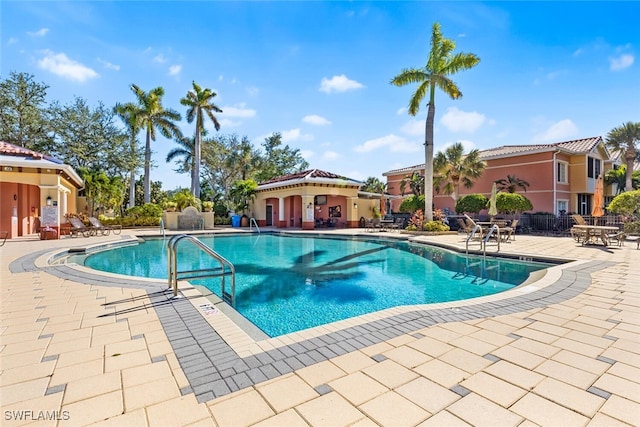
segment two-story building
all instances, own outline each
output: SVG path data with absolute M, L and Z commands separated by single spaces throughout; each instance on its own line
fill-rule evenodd
M 470 194 L 483 194 L 489 197 L 493 182 L 514 175 L 530 184 L 525 191 L 517 190 L 532 202 L 534 212 L 548 212 L 558 214 L 563 211 L 589 215 L 593 204 L 593 197 L 597 177 L 613 167 L 614 162 L 601 137 L 593 137 L 582 139 L 549 144 L 521 145 L 507 145 L 480 151 L 480 159 L 486 162 L 486 168 L 482 176 L 476 180 L 472 188 L 459 188 L 459 197 Z M 383 173 L 387 180 L 388 194 L 400 195 L 400 181 L 415 172 L 424 173 L 424 164 L 393 170 Z M 453 212 L 456 201 L 449 195 L 434 193 L 434 207 L 441 209 L 446 208 Z M 605 200 L 610 200 L 614 194 L 615 189 L 608 185 L 605 189 Z M 396 199 L 391 202 L 393 211 L 398 211 L 401 201 Z

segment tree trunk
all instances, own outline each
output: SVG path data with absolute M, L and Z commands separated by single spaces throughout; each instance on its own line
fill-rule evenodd
M 196 119 L 196 132 L 194 146 L 194 162 L 192 174 L 192 181 L 193 193 L 196 198 L 200 198 L 200 183 L 199 179 L 200 175 L 201 149 L 200 143 L 201 135 L 200 127 L 198 125 L 201 121 Z
M 434 151 L 433 143 L 435 107 L 433 102 L 430 102 L 428 106 L 428 110 L 425 133 L 425 164 L 424 189 L 425 201 L 424 218 L 426 222 L 434 220 L 433 219 L 433 149 Z
M 626 170 L 626 176 L 625 191 L 632 191 L 633 189 L 632 175 L 634 171 L 634 164 L 637 153 L 632 143 L 628 143 L 630 144 L 625 152 Z
M 144 203 L 150 203 L 150 175 L 151 153 L 151 136 L 149 131 L 147 131 L 146 140 L 145 150 L 144 173 Z
M 130 173 L 129 195 L 129 199 L 128 208 L 131 208 L 135 206 L 135 172 L 133 169 Z

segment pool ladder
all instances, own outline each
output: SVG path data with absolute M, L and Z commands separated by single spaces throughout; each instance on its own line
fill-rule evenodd
M 256 229 L 258 233 L 259 234 L 260 234 L 260 230 L 255 219 L 256 218 L 251 217 L 250 220 L 250 231 L 254 225 Z
M 174 297 L 178 297 L 178 280 L 199 278 L 212 277 L 221 277 L 221 293 L 223 301 L 235 308 L 235 269 L 232 263 L 196 238 L 190 235 L 183 234 L 174 236 L 167 242 L 168 272 L 168 280 L 169 288 L 173 288 L 174 293 Z M 177 266 L 177 244 L 184 240 L 188 240 L 199 248 L 211 257 L 218 261 L 219 267 L 205 269 L 178 271 Z M 227 292 L 225 278 L 227 275 L 231 275 L 231 281 L 230 292 Z
M 486 245 L 488 241 L 494 233 L 496 233 L 497 247 L 497 251 L 500 252 L 500 239 L 501 241 L 499 228 L 497 225 L 493 224 L 485 236 L 480 240 L 481 249 L 483 252 L 483 254 L 486 258 Z M 475 225 L 471 232 L 466 240 L 466 252 L 468 256 L 469 245 L 469 241 L 476 235 L 474 234 L 478 231 L 482 235 L 482 229 L 480 225 Z

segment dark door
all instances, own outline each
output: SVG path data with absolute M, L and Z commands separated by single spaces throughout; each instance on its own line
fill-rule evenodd
M 267 205 L 266 208 L 266 226 L 273 226 L 273 206 L 271 205 Z

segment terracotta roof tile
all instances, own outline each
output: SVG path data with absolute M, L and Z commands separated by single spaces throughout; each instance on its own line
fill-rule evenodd
M 507 157 L 530 153 L 548 151 L 553 149 L 557 149 L 576 154 L 590 152 L 593 148 L 603 141 L 600 136 L 548 144 L 512 145 L 506 145 L 479 151 L 479 159 L 486 159 L 498 157 Z M 424 163 L 421 164 L 393 170 L 383 173 L 384 176 L 411 172 L 424 169 Z
M 38 158 L 44 158 L 44 154 L 40 153 L 21 147 L 2 141 L 0 141 L 0 153 L 7 155 L 17 155 Z
M 319 178 L 334 179 L 349 180 L 349 178 L 342 176 L 329 172 L 317 169 L 312 169 L 299 172 L 281 176 L 273 178 L 269 180 L 259 183 L 259 185 L 263 185 L 276 183 L 289 181 L 293 181 L 305 178 Z

